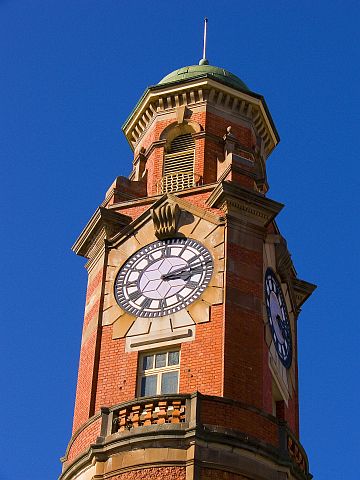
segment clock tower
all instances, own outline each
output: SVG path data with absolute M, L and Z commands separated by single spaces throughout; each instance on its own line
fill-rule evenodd
M 75 253 L 87 258 L 88 281 L 72 436 L 63 458 L 62 480 L 219 480 L 310 480 L 308 459 L 299 439 L 297 322 L 301 307 L 316 287 L 298 277 L 285 241 L 276 223 L 276 218 L 284 205 L 268 197 L 267 159 L 280 140 L 264 98 L 251 90 L 236 75 L 203 61 L 199 64 L 178 69 L 147 89 L 122 127 L 133 154 L 132 170 L 129 177 L 117 177 L 73 246 Z

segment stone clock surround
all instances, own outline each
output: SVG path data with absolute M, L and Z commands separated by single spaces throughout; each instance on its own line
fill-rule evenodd
M 196 334 L 195 324 L 210 321 L 210 309 L 212 305 L 221 304 L 223 300 L 224 246 L 224 220 L 209 213 L 205 215 L 193 206 L 183 201 L 176 200 L 173 196 L 167 195 L 128 227 L 133 232 L 130 238 L 126 229 L 109 243 L 110 250 L 108 257 L 103 309 L 103 326 L 112 325 L 114 339 L 126 337 L 126 351 L 161 347 L 193 340 Z M 179 215 L 176 236 L 182 238 L 188 238 L 201 239 L 202 245 L 208 249 L 214 261 L 214 270 L 209 284 L 199 299 L 189 305 L 186 309 L 171 315 L 154 319 L 135 317 L 120 308 L 115 298 L 114 291 L 114 282 L 120 268 L 129 257 L 145 246 L 157 240 L 156 232 L 152 219 L 151 211 L 155 211 L 167 204 L 178 205 Z

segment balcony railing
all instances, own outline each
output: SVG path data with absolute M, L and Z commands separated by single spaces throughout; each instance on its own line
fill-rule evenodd
M 290 434 L 288 434 L 287 449 L 290 457 L 293 462 L 299 467 L 302 472 L 306 473 L 307 469 L 307 463 L 306 454 L 303 448 L 297 440 Z
M 186 397 L 178 397 L 180 398 L 159 399 L 145 400 L 132 405 L 128 405 L 113 412 L 112 433 L 121 432 L 142 426 L 157 425 L 168 423 L 176 424 L 185 422 L 186 406 Z
M 75 433 L 70 442 L 63 460 L 64 468 L 61 480 L 70 480 L 72 471 L 81 461 L 85 465 L 88 460 L 89 448 L 92 455 L 108 455 L 109 449 L 124 451 L 145 445 L 143 441 L 156 438 L 157 445 L 168 445 L 172 440 L 181 448 L 186 450 L 191 442 L 195 442 L 197 438 L 211 449 L 211 444 L 232 444 L 240 448 L 255 450 L 264 457 L 273 458 L 282 465 L 290 468 L 295 480 L 311 480 L 306 453 L 299 441 L 290 430 L 287 423 L 255 408 L 234 400 L 205 395 L 196 392 L 192 394 L 170 394 L 151 397 L 139 398 L 110 407 L 101 407 L 101 415 L 96 415 Z
M 169 192 L 174 192 L 188 188 L 196 186 L 201 185 L 201 176 L 193 173 L 183 172 L 179 172 L 173 173 L 163 176 L 157 185 L 157 192 L 161 194 Z

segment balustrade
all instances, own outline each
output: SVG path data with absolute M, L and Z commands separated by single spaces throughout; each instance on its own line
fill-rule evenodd
M 302 449 L 299 444 L 292 436 L 288 435 L 288 439 L 287 446 L 290 457 L 294 463 L 296 463 L 299 468 L 304 472 L 308 471 L 307 470 L 306 462 L 305 457 L 305 453 L 302 452 Z
M 89 438 L 89 432 L 99 432 L 96 441 L 90 448 L 100 449 L 109 443 L 128 441 L 128 437 L 134 435 L 134 441 L 141 442 L 142 436 L 156 435 L 159 442 L 166 438 L 176 438 L 180 440 L 186 435 L 194 435 L 203 441 L 207 441 L 215 433 L 217 442 L 232 442 L 235 438 L 238 445 L 239 441 L 246 448 L 256 448 L 265 455 L 272 455 L 277 452 L 278 458 L 286 465 L 291 465 L 295 473 L 294 478 L 301 480 L 311 480 L 306 453 L 298 440 L 289 429 L 287 423 L 259 410 L 246 406 L 240 402 L 219 397 L 203 395 L 198 392 L 191 394 L 168 394 L 159 396 L 139 398 L 110 407 L 101 407 L 101 421 L 98 414 L 84 428 L 80 429 L 73 437 L 69 445 L 64 461 L 73 460 L 79 453 L 79 443 L 82 437 Z
M 141 401 L 135 404 L 130 404 L 118 409 L 113 412 L 112 433 L 121 432 L 142 426 L 159 425 L 167 423 L 176 424 L 185 422 L 186 412 L 186 397 L 179 397 L 181 398 L 167 399 L 154 399 Z

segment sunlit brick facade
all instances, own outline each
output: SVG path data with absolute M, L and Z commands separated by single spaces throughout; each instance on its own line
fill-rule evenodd
M 203 65 L 180 69 L 146 91 L 122 129 L 133 151 L 133 168 L 128 178 L 118 177 L 106 193 L 104 201 L 94 214 L 73 247 L 76 253 L 87 258 L 88 282 L 72 437 L 63 458 L 62 480 L 121 479 L 225 480 L 240 479 L 311 479 L 307 457 L 299 441 L 297 324 L 300 307 L 316 287 L 298 278 L 285 242 L 274 220 L 283 205 L 267 197 L 266 163 L 279 138 L 264 99 L 251 91 L 238 79 L 223 69 Z M 204 276 L 184 261 L 188 240 L 211 256 L 211 278 L 202 284 Z M 142 290 L 142 279 L 154 270 L 157 286 L 180 292 L 159 300 Z M 145 255 L 134 274 L 138 280 L 133 290 L 119 283 L 120 276 L 137 255 Z M 186 265 L 166 272 L 155 267 L 160 261 L 147 252 L 153 245 L 164 246 L 167 261 Z M 266 273 L 270 269 L 276 279 L 272 293 L 266 286 Z M 176 162 L 169 179 L 163 172 L 166 154 L 169 162 Z M 175 138 L 185 152 L 173 149 Z M 157 313 L 158 304 L 165 305 L 164 315 Z M 182 157 L 186 163 L 186 172 L 181 170 Z M 282 313 L 271 319 L 277 307 Z

